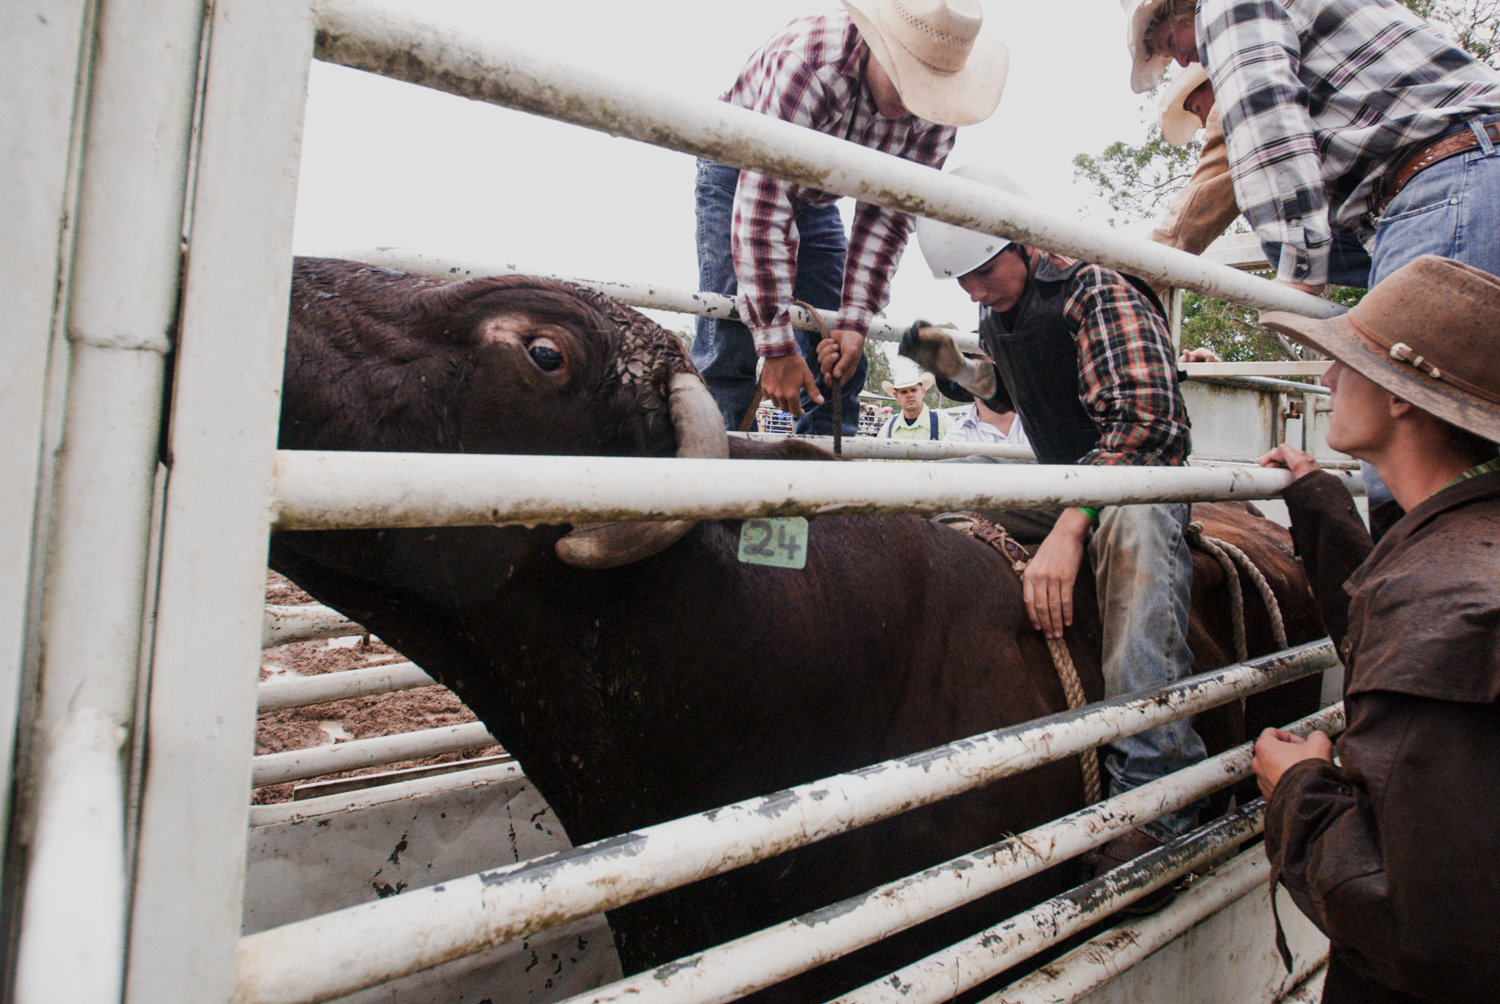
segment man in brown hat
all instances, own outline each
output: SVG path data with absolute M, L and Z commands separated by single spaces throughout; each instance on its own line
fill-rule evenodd
M 696 185 L 700 289 L 739 297 L 742 322 L 725 318 L 699 319 L 691 354 L 730 429 L 736 428 L 755 391 L 757 355 L 765 361 L 761 384 L 779 408 L 799 417 L 798 433 L 831 434 L 833 407 L 824 397 L 833 380 L 843 380 L 843 433 L 855 433 L 865 372 L 863 344 L 872 317 L 887 304 L 892 277 L 911 228 L 911 216 L 869 204 L 858 204 L 847 240 L 834 195 L 766 175 L 700 160 Z M 795 20 L 752 55 L 724 101 L 929 166 L 941 167 L 956 138 L 956 127 L 985 120 L 998 104 L 1009 64 L 1005 45 L 980 33 L 983 17 L 979 0 L 844 0 L 845 11 Z M 814 340 L 790 325 L 789 307 L 793 298 L 839 313 L 829 346 L 820 356 Z
M 1500 986 L 1500 549 L 1500 332 L 1500 279 L 1452 259 L 1424 255 L 1386 278 L 1346 315 L 1327 322 L 1285 313 L 1264 313 L 1262 322 L 1335 358 L 1324 380 L 1333 390 L 1328 445 L 1373 463 L 1407 514 L 1373 547 L 1345 491 L 1304 452 L 1281 446 L 1261 462 L 1290 468 L 1298 478 L 1285 492 L 1295 545 L 1309 568 L 1324 618 L 1344 660 L 1347 729 L 1335 745 L 1321 732 L 1303 740 L 1274 728 L 1259 737 L 1252 765 L 1267 799 L 1266 847 L 1274 875 L 1333 943 L 1322 1000 L 1327 1003 L 1494 1001 Z

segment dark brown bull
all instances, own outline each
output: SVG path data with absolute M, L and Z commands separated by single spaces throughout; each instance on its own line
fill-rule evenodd
M 455 691 L 519 760 L 577 844 L 608 837 L 1058 711 L 1066 701 L 1042 639 L 1029 625 L 1013 570 L 988 546 L 914 516 L 820 518 L 812 521 L 805 571 L 741 564 L 737 559 L 738 521 L 590 529 L 501 527 L 276 533 L 270 562 L 312 595 L 362 623 Z M 717 454 L 723 431 L 675 336 L 599 294 L 539 279 L 499 278 L 453 283 L 330 261 L 299 260 L 294 274 L 280 444 L 281 448 L 655 456 Z M 1028 829 L 1082 804 L 1080 770 L 1071 760 L 611 912 L 616 941 L 627 973 L 667 962 Z M 775 992 L 781 999 L 825 999 L 1072 883 L 1072 869 L 1058 869 L 881 946 L 825 967 Z M 1096 622 L 1086 618 L 1069 642 L 1091 700 L 1102 696 Z M 1273 560 L 1284 597 L 1305 592 L 1287 544 L 1267 549 L 1253 538 L 1268 526 L 1259 522 L 1239 540 Z M 737 448 L 739 455 L 829 455 L 796 446 Z M 1294 641 L 1317 634 L 1299 621 Z M 1216 649 L 1203 665 L 1227 661 Z

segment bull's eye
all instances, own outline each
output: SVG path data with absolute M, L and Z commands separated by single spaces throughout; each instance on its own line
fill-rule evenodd
M 556 370 L 564 364 L 564 357 L 552 340 L 545 337 L 540 337 L 531 341 L 527 347 L 527 351 L 536 365 L 543 370 L 550 372 Z

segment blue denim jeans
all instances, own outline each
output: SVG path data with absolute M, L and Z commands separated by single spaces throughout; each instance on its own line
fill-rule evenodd
M 757 357 L 752 334 L 742 322 L 721 318 L 698 318 L 691 354 L 730 430 L 736 430 L 755 390 Z M 734 296 L 738 287 L 731 250 L 731 230 L 739 169 L 699 159 L 695 189 L 700 290 Z M 818 207 L 799 202 L 795 204 L 795 223 L 798 241 L 794 297 L 821 309 L 836 310 L 840 308 L 847 241 L 837 206 Z M 811 369 L 826 402 L 814 408 L 804 391 L 802 402 L 804 413 L 794 430 L 800 434 L 832 435 L 833 398 L 820 372 L 816 356 L 817 333 L 795 332 L 799 350 Z M 855 372 L 844 383 L 842 397 L 842 425 L 845 436 L 858 433 L 859 392 L 863 389 L 867 365 L 862 357 Z
M 1372 256 L 1371 286 L 1422 254 L 1434 254 L 1452 258 L 1500 276 L 1500 153 L 1482 128 L 1486 122 L 1500 121 L 1500 114 L 1473 118 L 1469 126 L 1478 138 L 1479 147 L 1437 163 L 1417 173 L 1396 196 L 1376 223 L 1376 236 Z M 1394 497 L 1370 464 L 1362 462 L 1368 503 L 1372 508 Z
M 1376 224 L 1371 286 L 1424 253 L 1452 258 L 1500 276 L 1500 155 L 1481 125 L 1500 120 L 1500 115 L 1484 115 L 1471 120 L 1469 127 L 1479 139 L 1479 147 L 1439 162 L 1417 173 L 1389 204 Z
M 1087 547 L 1096 578 L 1103 632 L 1103 671 L 1107 698 L 1172 683 L 1192 674 L 1192 656 L 1187 640 L 1193 576 L 1192 557 L 1185 534 L 1190 506 L 1174 503 L 1106 507 L 1100 511 L 1100 522 Z M 1204 760 L 1206 748 L 1189 720 L 1178 720 L 1116 741 L 1105 763 L 1111 779 L 1111 795 L 1118 794 Z M 1193 828 L 1202 802 L 1163 816 L 1139 828 L 1166 842 Z

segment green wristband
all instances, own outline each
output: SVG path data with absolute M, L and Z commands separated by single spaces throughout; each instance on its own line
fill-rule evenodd
M 1093 522 L 1097 522 L 1099 512 L 1098 508 L 1080 505 L 1075 507 L 1087 516 Z

